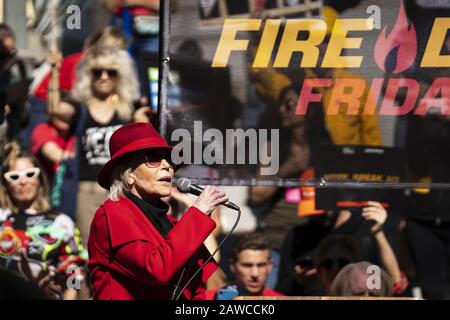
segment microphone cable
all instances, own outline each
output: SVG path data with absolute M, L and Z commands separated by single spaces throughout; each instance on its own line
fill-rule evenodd
M 233 232 L 237 226 L 240 220 L 241 216 L 241 211 L 239 208 L 236 221 L 230 231 L 221 242 L 220 242 L 218 246 L 205 262 L 203 263 L 193 275 L 187 282 L 183 288 L 179 291 L 178 295 L 176 295 L 175 299 L 173 298 L 178 290 L 181 280 L 181 276 L 172 296 L 172 300 L 176 300 L 175 301 L 179 299 L 183 292 L 189 285 L 197 275 L 214 256 L 221 247 L 225 241 Z M 184 270 L 183 273 L 184 275 Z
M 186 270 L 186 267 L 184 267 L 181 274 L 175 287 L 172 293 L 171 298 L 172 301 L 175 300 L 176 296 L 178 292 L 178 290 L 180 286 L 180 284 Z M 189 260 L 188 265 L 190 262 Z

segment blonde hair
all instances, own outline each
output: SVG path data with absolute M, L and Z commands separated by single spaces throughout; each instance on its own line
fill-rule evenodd
M 10 195 L 8 187 L 9 183 L 5 180 L 4 175 L 15 163 L 20 158 L 27 158 L 32 162 L 34 166 L 41 169 L 38 179 L 39 181 L 39 185 L 36 197 L 33 203 L 34 205 L 34 209 L 40 212 L 45 212 L 51 209 L 51 206 L 49 200 L 49 186 L 47 178 L 43 170 L 34 156 L 27 151 L 23 150 L 17 142 L 13 141 L 4 146 L 4 151 L 5 157 L 3 161 L 1 170 L 0 197 L 0 208 L 5 209 L 10 209 L 12 213 L 16 214 L 19 213 L 19 209 Z
M 120 49 L 126 49 L 128 46 L 128 42 L 126 37 L 124 33 L 121 28 L 116 27 L 112 26 L 108 26 L 95 33 L 87 38 L 84 44 L 84 51 L 96 45 L 107 45 L 116 47 Z
M 88 50 L 81 60 L 77 68 L 77 79 L 72 93 L 74 98 L 85 103 L 94 96 L 92 89 L 93 84 L 91 70 L 95 66 L 109 66 L 113 65 L 118 71 L 118 78 L 114 93 L 118 99 L 113 99 L 112 104 L 119 117 L 123 121 L 130 121 L 132 116 L 133 111 L 131 106 L 134 100 L 139 99 L 139 84 L 134 63 L 128 52 L 116 48 L 111 46 L 94 46 Z

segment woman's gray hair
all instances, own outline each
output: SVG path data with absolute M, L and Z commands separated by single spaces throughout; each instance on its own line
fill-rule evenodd
M 356 293 L 351 291 L 350 284 L 351 282 L 356 281 L 357 277 L 365 278 L 369 277 L 369 267 L 374 265 L 366 261 L 361 261 L 356 263 L 351 263 L 342 268 L 336 276 L 333 282 L 331 290 L 331 296 L 352 296 Z M 393 282 L 391 278 L 386 271 L 378 267 L 380 270 L 380 283 L 381 287 L 377 289 L 381 297 L 389 297 L 393 295 Z
M 126 191 L 130 191 L 132 186 L 127 182 L 130 180 L 130 176 L 136 167 L 137 167 L 144 162 L 142 155 L 143 154 L 138 152 L 126 158 L 119 163 L 114 169 L 112 173 L 112 183 L 109 190 L 109 198 L 113 201 L 117 201 L 123 196 Z
M 113 181 L 110 187 L 110 196 L 109 196 L 112 201 L 117 201 L 119 200 L 121 196 L 123 196 L 125 191 L 129 191 L 130 190 L 130 186 L 128 184 L 129 179 L 130 175 L 133 170 L 132 168 L 128 168 L 123 172 L 119 174 L 117 178 L 113 179 Z

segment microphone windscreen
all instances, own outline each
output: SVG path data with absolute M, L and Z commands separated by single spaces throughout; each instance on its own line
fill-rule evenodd
M 185 193 L 189 192 L 190 187 L 191 183 L 191 181 L 187 178 L 179 178 L 177 182 L 177 188 L 179 192 Z

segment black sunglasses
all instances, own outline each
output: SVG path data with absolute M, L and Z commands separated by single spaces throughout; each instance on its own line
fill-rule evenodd
M 171 157 L 171 152 L 169 151 L 163 152 L 165 151 L 151 151 L 145 154 L 145 163 L 147 167 L 155 168 L 160 166 L 163 159 L 167 161 L 172 168 L 174 168 L 177 166 L 172 162 Z
M 106 72 L 109 78 L 116 78 L 118 75 L 118 70 L 116 69 L 107 69 L 97 68 L 93 68 L 91 71 L 93 76 L 96 78 L 100 78 L 103 74 L 105 72 Z

